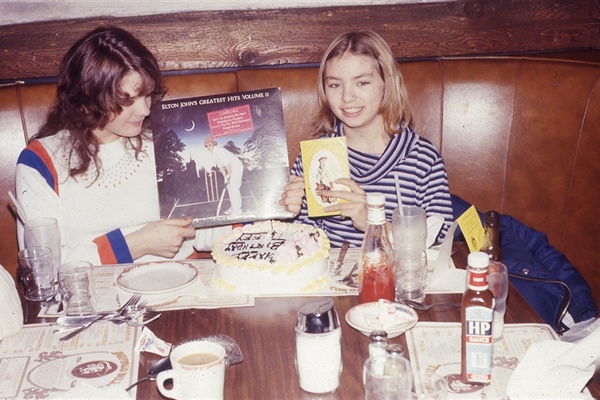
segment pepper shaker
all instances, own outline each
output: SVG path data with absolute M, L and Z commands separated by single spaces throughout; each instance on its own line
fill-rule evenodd
M 299 308 L 296 326 L 296 366 L 300 387 L 304 390 L 311 393 L 325 393 L 334 391 L 338 388 L 342 370 L 341 329 L 339 318 L 331 298 L 322 298 L 304 304 Z

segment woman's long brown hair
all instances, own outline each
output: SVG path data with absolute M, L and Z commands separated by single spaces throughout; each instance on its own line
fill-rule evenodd
M 131 104 L 134 100 L 121 89 L 122 79 L 130 72 L 138 72 L 142 79 L 139 96 L 152 96 L 152 104 L 162 98 L 164 91 L 162 86 L 159 66 L 154 56 L 140 41 L 127 31 L 117 27 L 108 26 L 98 28 L 90 32 L 74 44 L 66 54 L 61 63 L 58 77 L 56 102 L 50 110 L 46 122 L 31 140 L 51 136 L 62 130 L 68 130 L 70 137 L 69 176 L 73 177 L 86 172 L 92 162 L 99 173 L 101 166 L 97 157 L 99 143 L 92 131 L 98 128 L 102 129 L 115 116 L 122 112 L 123 107 Z M 137 156 L 142 149 L 142 135 L 128 139 Z

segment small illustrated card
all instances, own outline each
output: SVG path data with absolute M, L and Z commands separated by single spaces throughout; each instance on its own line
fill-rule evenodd
M 464 212 L 457 220 L 458 223 L 467 242 L 470 252 L 479 251 L 483 245 L 484 235 L 484 229 L 475 207 L 472 206 Z
M 330 212 L 325 212 L 323 208 L 346 200 L 325 196 L 319 193 L 324 190 L 349 190 L 347 186 L 335 183 L 336 178 L 350 178 L 346 141 L 346 137 L 335 137 L 322 139 L 308 140 L 300 142 L 304 173 L 308 211 L 310 217 L 322 216 L 339 215 L 340 211 Z

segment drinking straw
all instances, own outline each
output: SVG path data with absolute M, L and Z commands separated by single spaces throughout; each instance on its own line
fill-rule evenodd
M 400 216 L 404 216 L 402 200 L 401 196 L 399 180 L 397 173 L 398 172 L 394 172 L 394 176 L 396 193 L 398 206 Z
M 25 226 L 29 227 L 30 225 L 23 208 L 22 206 L 17 200 L 11 191 L 8 191 L 8 194 L 16 209 L 18 215 L 24 224 Z

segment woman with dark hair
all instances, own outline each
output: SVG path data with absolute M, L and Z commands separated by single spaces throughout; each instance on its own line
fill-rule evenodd
M 16 196 L 23 206 L 28 219 L 52 217 L 57 219 L 61 235 L 63 263 L 72 260 L 86 260 L 98 265 L 166 258 L 185 258 L 193 252 L 193 238 L 213 234 L 212 230 L 195 231 L 189 218 L 160 220 L 153 145 L 147 117 L 154 102 L 160 100 L 164 93 L 158 64 L 152 53 L 130 33 L 118 27 L 100 27 L 87 34 L 73 45 L 62 60 L 58 78 L 56 101 L 42 127 L 19 156 L 16 168 Z M 18 229 L 19 244 L 23 248 L 23 225 L 19 220 Z
M 335 38 L 329 46 L 321 61 L 317 85 L 318 109 L 314 133 L 315 137 L 346 137 L 351 179 L 341 178 L 334 182 L 339 185 L 345 185 L 350 190 L 321 190 L 317 195 L 343 199 L 347 202 L 337 202 L 324 208 L 326 212 L 340 212 L 341 216 L 330 216 L 316 219 L 308 217 L 305 197 L 302 160 L 299 156 L 293 166 L 291 180 L 285 189 L 280 202 L 287 210 L 299 214 L 298 220 L 322 228 L 326 233 L 333 247 L 340 247 L 344 241 L 348 241 L 354 246 L 360 246 L 367 226 L 366 192 L 382 192 L 386 198 L 386 213 L 388 222 L 397 203 L 395 184 L 398 180 L 404 205 L 414 205 L 424 208 L 428 216 L 434 214 L 442 215 L 446 220 L 438 238 L 442 240 L 453 220 L 452 206 L 444 162 L 437 148 L 430 142 L 416 133 L 412 128 L 412 116 L 404 81 L 390 47 L 377 33 L 369 31 L 343 33 Z

